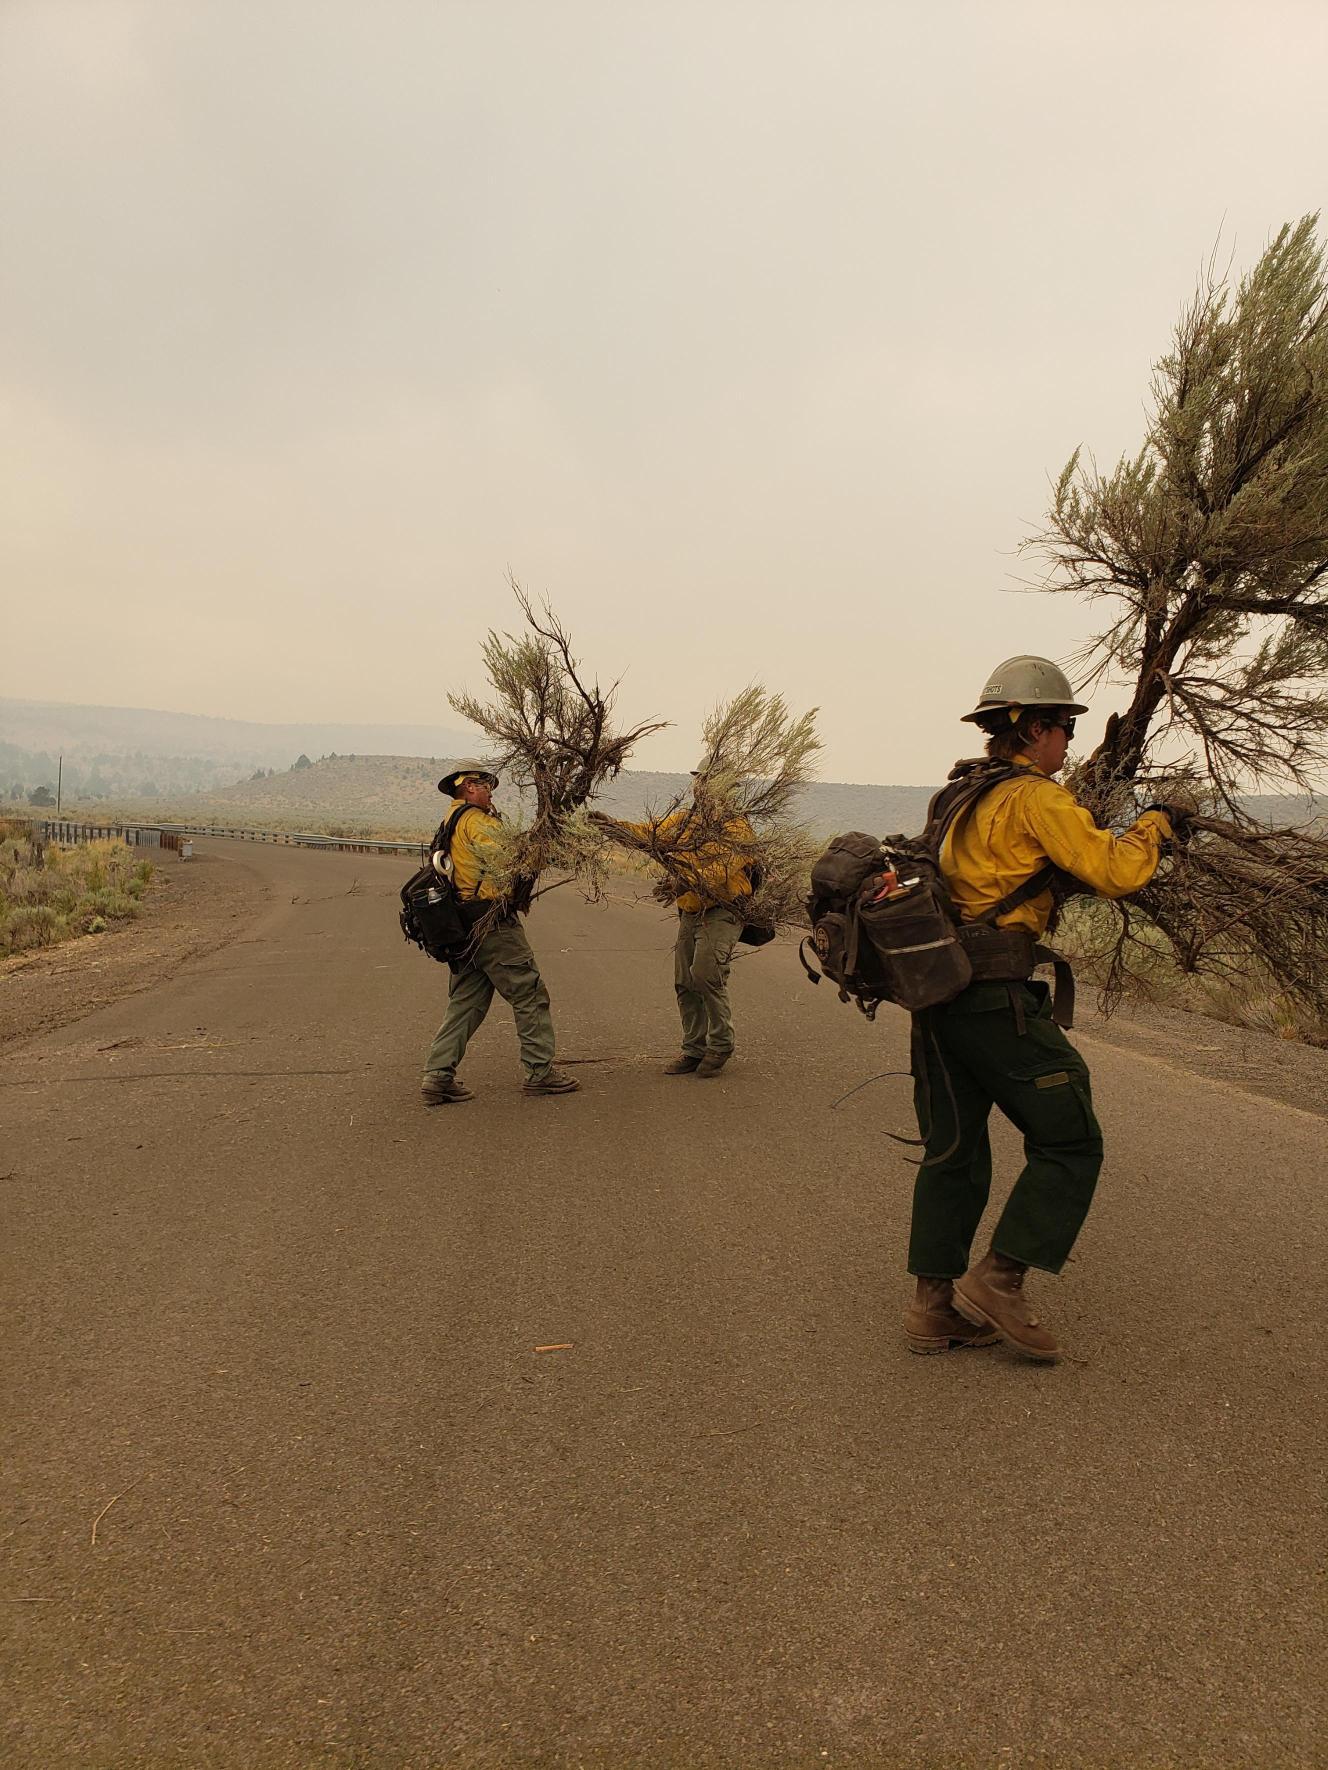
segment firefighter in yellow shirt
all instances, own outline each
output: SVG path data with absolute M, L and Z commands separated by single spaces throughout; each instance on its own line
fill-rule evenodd
M 1021 1288 L 1028 1267 L 1059 1273 L 1089 1209 L 1104 1150 L 1085 1061 L 1054 1021 L 1047 986 L 1024 978 L 971 983 L 956 999 L 915 1016 L 914 1059 L 915 1101 L 927 1152 L 915 1185 L 909 1255 L 917 1291 L 903 1321 L 909 1345 L 921 1353 L 989 1343 L 999 1336 L 1027 1356 L 1050 1361 L 1060 1355 L 1056 1340 L 1031 1310 Z M 1063 672 L 1047 659 L 1024 656 L 999 665 L 967 719 L 988 734 L 987 754 L 1014 762 L 1018 774 L 987 789 L 951 829 L 941 855 L 942 872 L 961 921 L 973 922 L 1050 864 L 1103 896 L 1121 898 L 1146 886 L 1183 814 L 1165 807 L 1150 808 L 1120 837 L 1102 829 L 1054 777 L 1063 766 L 1079 705 Z M 989 1252 L 970 1265 L 972 1243 L 987 1203 L 992 1171 L 988 1119 L 993 1103 L 1023 1132 L 1026 1161 L 994 1230 Z M 1049 889 L 996 917 L 996 926 L 1044 933 L 1053 907 Z
M 591 814 L 605 828 L 622 830 L 668 849 L 673 863 L 678 926 L 674 957 L 675 990 L 681 1022 L 682 1042 L 681 1055 L 666 1067 L 665 1074 L 714 1078 L 734 1054 L 735 1036 L 727 986 L 734 948 L 743 930 L 742 901 L 753 894 L 754 833 L 745 818 L 724 816 L 724 807 L 711 797 L 704 770 L 693 770 L 693 803 L 654 823 L 624 823 L 601 814 Z
M 426 1056 L 421 1090 L 426 1107 L 466 1102 L 474 1096 L 455 1075 L 470 1039 L 484 1019 L 496 992 L 511 1005 L 517 1029 L 526 1094 L 555 1095 L 578 1091 L 578 1081 L 553 1067 L 555 1044 L 549 997 L 527 938 L 515 912 L 509 911 L 483 936 L 467 959 L 451 970 L 448 1011 Z M 501 895 L 488 874 L 488 862 L 500 816 L 491 803 L 499 779 L 479 762 L 464 761 L 439 781 L 439 790 L 451 796 L 449 815 L 460 813 L 452 831 L 447 856 L 435 856 L 435 865 L 448 861 L 457 893 L 463 905 L 493 903 Z

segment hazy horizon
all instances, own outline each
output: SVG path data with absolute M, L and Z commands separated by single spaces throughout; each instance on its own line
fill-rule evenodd
M 0 12 L 0 325 L 0 571 L 8 588 L 6 693 L 271 724 L 453 726 L 448 691 L 484 689 L 477 648 L 487 628 L 517 624 L 505 572 L 553 600 L 591 671 L 622 682 L 622 719 L 673 719 L 632 758 L 644 770 L 690 767 L 706 710 L 754 679 L 820 713 L 828 781 L 933 782 L 969 741 L 959 719 L 996 661 L 1027 649 L 1063 658 L 1098 627 L 1100 612 L 1068 598 L 1006 594 L 1037 569 L 1015 549 L 1042 519 L 1049 480 L 1079 443 L 1106 462 L 1140 444 L 1151 368 L 1209 256 L 1249 267 L 1279 224 L 1319 207 L 1328 138 L 1320 92 L 1328 9 L 1306 3 L 1122 5 L 1105 14 L 1033 0 L 920 8 L 852 0 L 832 9 L 749 0 L 635 9 L 600 3 L 271 1 L 260 10 L 203 0 L 10 0 Z M 1079 741 L 1090 748 L 1119 695 L 1096 692 Z
M 257 735 L 245 746 L 243 735 L 290 731 L 290 748 L 313 755 L 308 745 L 318 747 L 326 743 L 343 746 L 356 734 L 380 740 L 391 734 L 430 740 L 406 749 L 365 747 L 356 741 L 349 753 L 364 759 L 459 759 L 463 754 L 490 755 L 491 748 L 480 734 L 462 732 L 387 723 L 362 724 L 344 721 L 251 721 L 176 709 L 115 706 L 109 703 L 74 703 L 42 698 L 0 696 L 0 753 L 6 744 L 17 744 L 26 717 L 52 710 L 88 715 L 141 716 L 150 719 L 233 726 L 237 760 L 240 766 L 249 766 L 244 757 L 256 760 L 263 741 Z M 821 771 L 815 778 L 826 785 L 899 786 L 934 789 L 936 782 L 833 781 Z M 30 730 L 32 749 L 50 751 L 60 740 L 34 718 Z M 74 752 L 89 750 L 94 738 L 73 736 L 68 740 Z M 625 773 L 659 773 L 632 759 Z M 207 735 L 201 733 L 199 755 L 219 755 L 202 741 Z M 463 742 L 442 743 L 435 740 L 447 737 L 464 738 Z

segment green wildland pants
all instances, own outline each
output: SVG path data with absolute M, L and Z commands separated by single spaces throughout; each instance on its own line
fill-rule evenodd
M 1026 1161 L 992 1235 L 993 1250 L 1021 1263 L 1055 1273 L 1064 1265 L 1090 1206 L 1103 1156 L 1102 1134 L 1092 1106 L 1089 1073 L 1084 1060 L 1053 1021 L 1046 984 L 985 982 L 971 985 L 952 1002 L 914 1016 L 913 1063 L 915 1106 L 927 1153 L 915 1184 L 908 1266 L 913 1275 L 953 1279 L 968 1269 L 972 1243 L 988 1200 L 991 1177 L 989 1114 L 994 1103 L 1023 1134 Z
M 679 911 L 679 928 L 675 948 L 675 985 L 682 1026 L 682 1050 L 686 1056 L 700 1058 L 708 1052 L 725 1055 L 733 1053 L 735 1041 L 727 988 L 733 950 L 744 924 L 728 907 L 712 907 L 700 912 Z
M 452 1076 L 460 1063 L 470 1039 L 488 1013 L 495 991 L 511 1005 L 519 1038 L 522 1069 L 527 1081 L 541 1079 L 549 1070 L 556 1050 L 549 998 L 523 927 L 514 917 L 499 924 L 481 941 L 468 965 L 450 976 L 448 1012 L 425 1058 L 425 1073 Z

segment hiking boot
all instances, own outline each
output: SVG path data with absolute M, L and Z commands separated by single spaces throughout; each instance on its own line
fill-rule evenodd
M 1052 1335 L 1040 1324 L 1023 1295 L 1026 1266 L 992 1250 L 953 1285 L 953 1303 L 956 1310 L 970 1322 L 993 1329 L 1016 1350 L 1031 1358 L 1051 1362 L 1060 1357 L 1060 1348 Z
M 663 1073 L 667 1075 L 680 1075 L 693 1073 L 701 1066 L 702 1058 L 683 1053 L 674 1061 L 665 1067 Z
M 421 1095 L 424 1106 L 431 1107 L 473 1100 L 473 1094 L 453 1076 L 436 1073 L 425 1073 L 421 1085 Z
M 961 1348 L 989 1346 L 1000 1337 L 993 1327 L 973 1323 L 961 1316 L 953 1306 L 953 1281 L 948 1279 L 917 1277 L 914 1300 L 904 1313 L 903 1322 L 909 1350 L 921 1354 L 939 1353 Z
M 532 1095 L 549 1095 L 564 1094 L 579 1090 L 581 1085 L 578 1080 L 551 1067 L 543 1076 L 525 1082 L 523 1092 Z
M 698 1078 L 706 1078 L 718 1075 L 722 1070 L 729 1060 L 731 1053 L 707 1052 L 699 1062 L 696 1071 Z

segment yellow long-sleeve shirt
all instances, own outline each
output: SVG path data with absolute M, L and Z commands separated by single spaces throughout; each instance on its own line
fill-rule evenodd
M 499 890 L 486 876 L 492 848 L 501 820 L 499 813 L 471 805 L 457 822 L 451 838 L 450 853 L 453 877 L 459 895 L 464 899 L 476 898 L 490 902 L 500 895 Z M 455 798 L 449 807 L 448 818 L 464 806 L 464 801 Z
M 752 895 L 752 882 L 746 869 L 752 864 L 755 834 L 745 818 L 728 819 L 723 826 L 723 838 L 700 844 L 694 852 L 677 853 L 675 863 L 684 881 L 691 880 L 703 888 L 703 892 L 684 888 L 676 896 L 678 909 L 696 914 L 718 902 L 728 904 Z M 656 823 L 624 823 L 620 826 L 647 840 L 654 836 L 664 843 L 682 835 L 693 814 L 689 808 L 681 808 Z
M 1147 812 L 1119 837 L 1099 828 L 1069 790 L 1020 758 L 1027 772 L 989 789 L 949 832 L 941 857 L 942 871 L 957 909 L 965 921 L 977 918 L 1050 861 L 1103 896 L 1119 899 L 1147 885 L 1157 868 L 1162 841 L 1173 833 L 1165 813 Z M 1038 936 L 1045 930 L 1054 904 L 1049 890 L 999 918 L 1000 926 L 1026 928 Z

